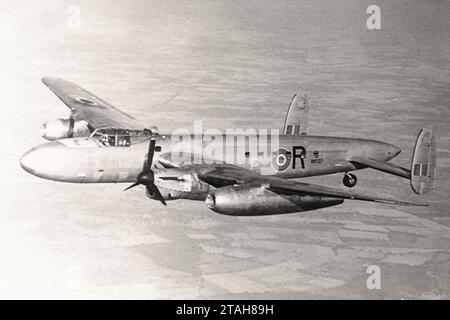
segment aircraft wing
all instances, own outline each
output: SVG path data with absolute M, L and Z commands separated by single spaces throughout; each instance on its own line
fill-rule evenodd
M 70 82 L 59 78 L 43 77 L 42 81 L 55 95 L 69 107 L 74 114 L 76 120 L 83 120 L 87 121 L 90 127 L 94 129 L 104 127 L 120 129 L 139 130 L 145 129 L 145 126 L 137 120 L 89 92 Z
M 354 163 L 356 163 L 384 172 L 399 176 L 405 178 L 410 179 L 411 177 L 411 171 L 407 169 L 393 164 L 388 162 L 375 160 L 374 159 L 358 157 L 352 157 L 350 161 Z
M 199 179 L 216 187 L 237 184 L 245 184 L 260 185 L 273 192 L 285 194 L 313 195 L 355 200 L 368 201 L 375 202 L 398 205 L 415 206 L 426 206 L 426 204 L 413 203 L 385 197 L 380 197 L 362 194 L 348 191 L 306 183 L 294 181 L 272 176 L 263 176 L 245 169 L 239 168 L 234 166 L 222 165 L 214 165 L 214 169 L 205 171 L 199 173 Z

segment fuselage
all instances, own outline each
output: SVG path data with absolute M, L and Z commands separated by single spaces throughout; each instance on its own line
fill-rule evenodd
M 400 152 L 399 148 L 388 143 L 372 140 L 336 137 L 279 135 L 276 140 L 269 137 L 236 135 L 232 136 L 223 136 L 223 143 L 218 143 L 219 139 L 204 135 L 200 136 L 189 135 L 175 139 L 170 135 L 156 135 L 156 149 L 154 165 L 158 163 L 176 167 L 190 162 L 207 164 L 224 162 L 252 170 L 264 175 L 273 175 L 285 178 L 296 178 L 356 170 L 361 168 L 348 161 L 354 156 L 358 156 L 383 161 L 391 160 Z M 148 138 L 120 147 L 108 147 L 101 144 L 95 137 L 80 137 L 59 140 L 43 144 L 28 151 L 21 159 L 21 165 L 27 171 L 42 178 L 58 181 L 80 183 L 111 183 L 134 182 L 141 171 L 148 148 Z

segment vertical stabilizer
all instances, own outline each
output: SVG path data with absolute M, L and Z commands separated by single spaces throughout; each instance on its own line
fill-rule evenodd
M 283 134 L 288 135 L 307 135 L 308 116 L 309 110 L 309 105 L 306 94 L 302 97 L 302 101 L 299 103 L 298 95 L 296 93 L 290 102 L 288 110 L 286 115 L 285 122 L 283 128 Z
M 420 195 L 425 193 L 432 189 L 435 175 L 436 153 L 436 141 L 431 128 L 423 128 L 420 132 L 417 138 L 414 150 L 411 167 L 411 187 L 415 193 Z

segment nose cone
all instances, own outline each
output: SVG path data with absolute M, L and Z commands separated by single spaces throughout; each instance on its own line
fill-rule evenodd
M 34 169 L 38 163 L 39 161 L 40 163 L 39 157 L 35 157 L 37 153 L 39 156 L 39 152 L 35 152 L 37 148 L 34 148 L 28 151 L 21 157 L 20 162 L 21 167 L 26 171 L 32 174 L 34 174 Z
M 66 147 L 59 142 L 55 141 L 56 142 L 47 143 L 37 147 L 33 148 L 24 154 L 20 160 L 20 164 L 23 169 L 28 172 L 34 175 L 44 178 L 50 178 L 49 175 L 54 167 L 58 160 L 58 156 L 59 150 Z
M 150 183 L 154 183 L 154 175 L 153 171 L 150 171 L 146 172 L 142 172 L 139 174 L 137 179 L 141 184 L 146 185 Z

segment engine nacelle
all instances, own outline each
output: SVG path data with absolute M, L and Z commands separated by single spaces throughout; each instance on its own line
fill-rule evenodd
M 343 199 L 329 197 L 306 195 L 289 195 L 279 194 L 260 186 L 249 186 L 243 185 L 241 186 L 232 186 L 222 187 L 209 192 L 205 201 L 208 207 L 212 210 L 221 214 L 241 216 L 264 215 L 268 215 L 307 211 L 337 205 L 343 203 Z
M 47 140 L 53 141 L 54 140 L 68 138 L 69 136 L 69 129 L 70 119 L 55 119 L 57 120 L 52 120 L 45 123 L 40 127 L 41 136 Z M 90 131 L 88 127 L 88 123 L 83 120 L 79 121 L 75 121 L 73 131 L 73 137 L 81 137 L 90 135 Z
M 199 180 L 195 175 L 188 171 L 176 168 L 171 169 L 154 169 L 155 178 L 155 182 L 162 196 L 166 201 L 170 200 L 185 199 L 204 201 L 209 190 L 209 185 Z M 147 197 L 154 199 L 153 195 L 149 194 L 147 189 Z

